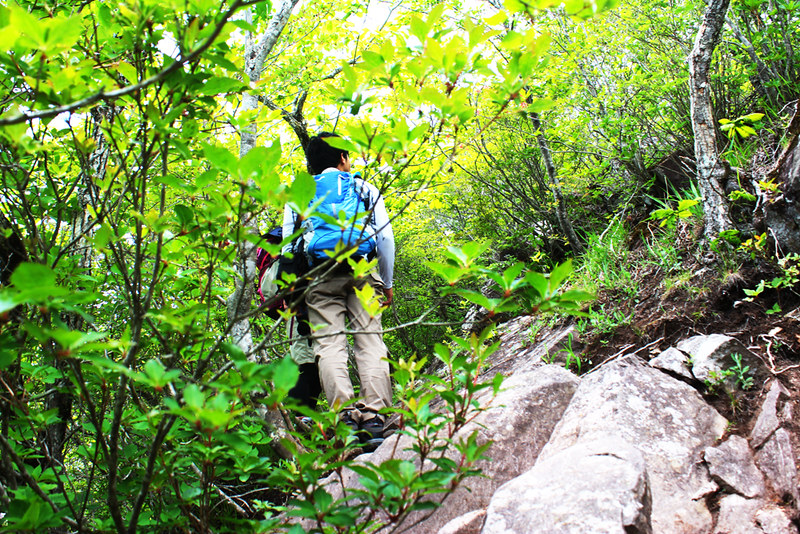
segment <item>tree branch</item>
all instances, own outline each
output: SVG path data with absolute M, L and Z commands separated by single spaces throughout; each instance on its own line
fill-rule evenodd
M 67 112 L 72 112 L 100 101 L 110 101 L 139 91 L 168 77 L 182 66 L 195 60 L 212 45 L 221 32 L 225 25 L 236 10 L 253 2 L 248 2 L 240 0 L 235 0 L 229 9 L 223 14 L 222 19 L 217 25 L 211 35 L 197 48 L 187 55 L 179 58 L 173 63 L 154 75 L 136 84 L 112 91 L 101 91 L 77 101 L 47 110 L 22 112 L 21 114 L 5 118 L 0 118 L 0 127 L 22 123 L 32 120 L 52 117 Z

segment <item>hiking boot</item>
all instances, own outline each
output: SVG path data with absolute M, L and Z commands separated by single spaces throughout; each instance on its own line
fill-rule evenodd
M 381 416 L 376 415 L 376 416 L 368 420 L 362 422 L 359 427 L 360 434 L 359 435 L 363 448 L 368 452 L 374 451 L 384 440 L 383 434 L 384 430 L 384 421 Z
M 359 425 L 353 418 L 349 411 L 341 412 L 340 420 L 349 428 L 351 432 L 351 436 L 345 441 L 350 442 L 351 438 L 356 438 L 360 440 L 359 429 Z
M 354 420 L 350 412 L 346 411 L 341 413 L 340 420 L 347 425 L 355 434 L 359 428 L 359 424 Z

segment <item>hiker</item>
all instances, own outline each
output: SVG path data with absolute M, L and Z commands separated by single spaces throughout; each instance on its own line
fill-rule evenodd
M 304 251 L 311 269 L 327 261 L 338 242 L 345 240 L 348 246 L 357 248 L 350 259 L 378 260 L 378 269 L 356 280 L 346 259 L 326 271 L 324 277 L 311 282 L 306 298 L 310 321 L 314 328 L 314 347 L 321 383 L 331 409 L 342 409 L 342 420 L 355 431 L 366 447 L 376 447 L 382 440 L 385 421 L 378 411 L 391 404 L 392 395 L 386 346 L 383 341 L 380 315 L 370 318 L 354 291 L 369 283 L 378 294 L 383 293 L 385 306 L 392 304 L 393 290 L 394 238 L 382 196 L 378 189 L 352 173 L 348 151 L 331 147 L 324 139 L 336 136 L 325 131 L 309 141 L 306 152 L 308 166 L 315 173 L 316 193 L 313 202 L 323 199 L 316 211 L 338 217 L 344 211 L 352 226 L 345 230 L 321 217 L 313 216 L 302 222 Z M 347 320 L 353 333 L 355 365 L 360 379 L 360 392 L 357 403 L 348 370 L 347 338 L 344 333 Z M 297 226 L 296 214 L 287 206 L 284 213 L 283 235 L 290 235 Z M 291 243 L 284 248 L 284 254 L 293 248 Z

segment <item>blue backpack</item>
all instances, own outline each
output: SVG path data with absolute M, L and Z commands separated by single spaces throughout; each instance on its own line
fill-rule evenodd
M 369 211 L 368 198 L 362 198 L 357 190 L 355 180 L 359 175 L 336 171 L 315 176 L 316 192 L 312 204 L 322 200 L 321 204 L 317 207 L 315 215 L 309 218 L 306 233 L 306 252 L 312 264 L 328 259 L 330 255 L 325 251 L 334 251 L 340 242 L 347 248 L 357 247 L 354 256 L 370 257 L 374 254 L 376 247 L 375 237 L 370 235 L 367 226 L 370 215 Z

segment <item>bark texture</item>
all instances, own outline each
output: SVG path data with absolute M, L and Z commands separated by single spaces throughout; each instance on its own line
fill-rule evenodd
M 800 253 L 800 146 L 797 141 L 800 137 L 800 101 L 795 106 L 795 114 L 787 130 L 788 143 L 773 167 L 765 173 L 764 180 L 774 180 L 779 186 L 776 191 L 765 191 L 761 192 L 755 218 L 755 226 L 758 232 L 766 232 L 774 248 L 782 255 L 790 253 Z
M 693 50 L 689 56 L 691 120 L 695 139 L 694 143 L 698 182 L 702 193 L 705 222 L 705 238 L 710 241 L 717 238 L 721 232 L 732 228 L 724 187 L 726 167 L 720 158 L 716 141 L 716 128 L 711 99 L 711 88 L 709 82 L 709 73 L 714 50 L 719 42 L 730 0 L 711 0 L 697 34 Z

